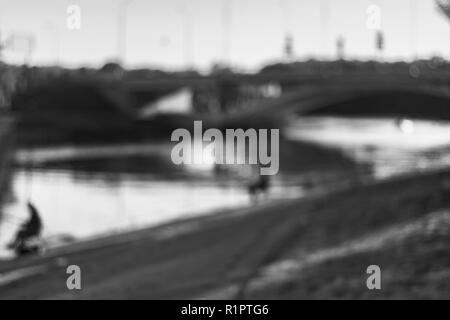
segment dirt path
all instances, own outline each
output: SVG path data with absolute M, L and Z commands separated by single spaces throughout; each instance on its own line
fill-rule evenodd
M 377 233 L 418 221 L 429 214 L 450 207 L 450 172 L 440 172 L 432 174 L 403 178 L 345 190 L 305 200 L 282 201 L 263 205 L 242 211 L 225 211 L 218 215 L 200 220 L 193 219 L 163 228 L 155 228 L 103 240 L 102 245 L 82 245 L 76 250 L 56 253 L 47 257 L 0 264 L 0 271 L 4 274 L 18 268 L 46 265 L 45 272 L 38 272 L 0 286 L 0 297 L 5 299 L 14 298 L 53 298 L 116 299 L 215 298 L 250 297 L 293 298 L 362 297 L 366 297 L 364 271 L 368 260 L 361 258 L 348 267 L 346 260 L 350 255 L 339 255 L 341 248 L 356 239 L 377 239 Z M 276 282 L 276 286 L 265 286 L 263 290 L 254 285 L 272 268 L 296 257 L 305 257 L 305 253 L 323 253 L 327 250 L 331 250 L 324 256 L 333 257 L 333 263 L 320 263 L 299 277 L 293 277 L 287 282 Z M 422 277 L 441 277 L 450 266 L 449 259 L 436 258 L 437 250 L 448 250 L 449 241 L 445 242 L 440 238 L 433 242 L 421 241 L 422 250 L 426 250 L 427 244 L 431 245 L 427 267 L 421 267 L 420 261 L 416 261 L 419 267 L 415 272 Z M 412 241 L 417 241 L 417 237 L 406 237 L 394 247 L 397 253 L 379 259 L 381 263 L 395 259 L 396 264 L 385 267 L 390 270 L 405 263 L 415 265 L 410 259 L 419 259 L 420 255 L 398 254 L 398 250 L 409 247 Z M 69 291 L 66 287 L 66 267 L 70 264 L 80 265 L 82 272 L 82 291 Z M 414 278 L 405 278 L 403 286 L 397 283 L 388 294 L 408 297 L 412 293 L 408 289 Z M 427 282 L 422 282 L 423 290 L 434 297 L 444 295 L 445 286 L 438 286 L 431 291 L 426 289 Z M 350 257 L 369 254 L 372 258 L 373 247 L 361 245 Z M 356 272 L 348 282 L 342 280 L 351 271 Z M 334 263 L 341 263 L 340 267 L 330 268 Z M 274 274 L 283 275 L 279 268 Z M 341 292 L 342 287 L 349 291 Z M 303 286 L 306 280 L 309 286 Z

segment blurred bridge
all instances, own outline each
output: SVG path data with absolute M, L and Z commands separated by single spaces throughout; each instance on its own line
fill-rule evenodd
M 141 103 L 145 102 L 146 96 L 151 99 L 152 93 L 159 92 L 168 93 L 181 88 L 189 88 L 197 93 L 207 94 L 215 99 L 223 111 L 227 111 L 234 102 L 244 112 L 253 111 L 252 104 L 259 111 L 273 109 L 278 111 L 295 109 L 298 113 L 309 112 L 333 104 L 358 99 L 389 94 L 432 97 L 441 101 L 450 101 L 450 76 L 439 72 L 413 76 L 408 73 L 371 73 L 363 74 L 359 72 L 349 73 L 305 74 L 277 74 L 239 75 L 235 74 L 215 76 L 171 78 L 140 80 L 91 80 L 91 84 L 96 87 L 113 101 L 120 104 L 122 109 L 132 104 L 133 97 L 141 97 Z M 277 94 L 267 95 L 267 86 L 278 87 Z
M 218 128 L 248 127 L 257 128 L 282 128 L 283 122 L 293 115 L 316 114 L 351 116 L 390 116 L 450 120 L 450 76 L 440 72 L 416 73 L 384 73 L 378 72 L 364 73 L 356 72 L 333 72 L 309 74 L 265 73 L 254 75 L 223 74 L 214 76 L 161 76 L 149 79 L 139 79 L 127 77 L 115 78 L 110 75 L 103 75 L 57 78 L 48 80 L 42 79 L 25 94 L 16 96 L 14 112 L 19 115 L 21 132 L 23 136 L 22 140 L 28 143 L 70 141 L 91 141 L 95 136 L 98 141 L 147 136 L 156 137 L 165 136 L 175 128 L 192 126 L 192 119 L 205 121 L 203 125 Z M 161 100 L 177 106 L 181 101 L 189 101 L 188 108 L 182 110 L 184 116 L 172 116 L 167 113 L 178 112 L 182 109 L 169 110 L 162 107 Z M 177 99 L 184 94 L 184 100 Z

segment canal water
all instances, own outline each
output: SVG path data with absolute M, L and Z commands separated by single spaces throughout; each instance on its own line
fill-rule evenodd
M 340 149 L 345 154 L 359 163 L 368 165 L 372 170 L 373 178 L 382 179 L 397 175 L 413 173 L 450 167 L 450 121 L 437 121 L 391 118 L 350 118 L 328 117 L 300 117 L 292 120 L 286 131 L 287 137 L 292 140 L 308 142 L 327 147 Z
M 3 207 L 3 217 L 0 223 L 0 247 L 4 247 L 13 236 L 21 222 L 27 217 L 26 202 L 30 199 L 40 211 L 45 225 L 44 234 L 50 245 L 60 245 L 68 242 L 152 226 L 173 220 L 213 213 L 228 208 L 241 208 L 253 205 L 246 191 L 246 177 L 238 174 L 217 175 L 213 164 L 209 162 L 199 165 L 175 167 L 170 163 L 170 145 L 144 145 L 98 146 L 81 148 L 65 147 L 17 151 L 16 156 L 17 163 L 23 163 L 32 159 L 34 165 L 32 169 L 26 169 L 22 166 L 15 170 L 12 180 L 12 197 Z M 284 131 L 287 139 L 306 142 L 340 150 L 362 165 L 371 167 L 373 177 L 378 179 L 450 166 L 450 123 L 446 122 L 387 118 L 381 119 L 320 117 L 293 118 Z M 270 199 L 298 198 L 308 194 L 302 186 L 295 183 L 292 174 L 286 175 L 282 173 L 272 179 Z M 9 254 L 0 249 L 0 256 Z
M 132 145 L 45 148 L 30 150 L 21 150 L 16 152 L 16 163 L 21 164 L 16 170 L 12 179 L 12 198 L 4 206 L 2 219 L 0 223 L 0 247 L 4 248 L 14 235 L 20 223 L 26 219 L 28 214 L 26 204 L 29 199 L 38 208 L 44 222 L 44 237 L 51 247 L 82 239 L 86 239 L 148 227 L 179 219 L 222 211 L 228 209 L 249 207 L 252 203 L 247 191 L 250 168 L 241 168 L 220 175 L 216 172 L 213 162 L 206 159 L 204 163 L 179 166 L 173 165 L 170 159 L 171 145 L 140 144 Z M 296 185 L 282 183 L 280 177 L 274 177 L 271 182 L 270 199 L 285 199 L 296 198 L 302 195 L 302 188 Z M 0 250 L 0 257 L 11 254 Z M 34 167 L 29 168 L 30 161 Z

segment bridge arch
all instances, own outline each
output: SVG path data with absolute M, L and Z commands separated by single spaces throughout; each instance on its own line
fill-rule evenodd
M 351 85 L 338 83 L 319 87 L 300 88 L 287 94 L 289 102 L 285 107 L 288 112 L 303 115 L 331 115 L 350 116 L 367 115 L 372 116 L 389 115 L 406 116 L 419 118 L 440 119 L 450 120 L 450 87 L 436 86 L 418 83 L 405 83 L 393 84 L 389 83 L 363 84 L 357 84 Z

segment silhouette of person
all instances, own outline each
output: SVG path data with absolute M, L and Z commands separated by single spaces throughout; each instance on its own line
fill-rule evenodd
M 27 205 L 29 213 L 29 219 L 23 223 L 17 233 L 15 239 L 9 246 L 11 248 L 15 248 L 21 251 L 28 251 L 27 248 L 26 241 L 33 237 L 39 236 L 42 230 L 42 222 L 38 211 L 34 205 L 30 202 L 28 202 Z
M 248 191 L 253 202 L 257 202 L 257 196 L 258 192 L 260 192 L 267 195 L 268 190 L 270 186 L 270 180 L 268 175 L 263 175 L 259 174 L 256 180 L 252 181 L 248 186 Z

